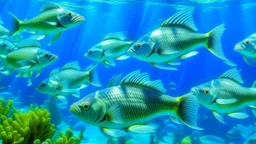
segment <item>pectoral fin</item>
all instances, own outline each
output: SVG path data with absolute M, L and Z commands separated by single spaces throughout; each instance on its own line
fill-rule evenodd
M 151 65 L 157 68 L 165 70 L 170 70 L 177 71 L 178 69 L 168 64 L 164 63 L 150 63 Z
M 38 35 L 33 35 L 29 37 L 31 39 L 40 40 L 44 39 L 47 35 L 46 34 L 42 35 L 40 35 L 36 34 Z
M 123 55 L 115 58 L 117 60 L 125 60 L 131 57 L 128 55 Z
M 191 51 L 191 52 L 185 54 L 180 57 L 180 59 L 186 59 L 194 56 L 198 54 L 200 52 L 195 51 Z
M 131 126 L 127 129 L 130 131 L 137 133 L 152 133 L 156 132 L 156 127 L 148 125 L 134 125 L 132 126 Z
M 256 66 L 256 60 L 253 58 L 248 57 L 244 56 L 243 57 L 244 61 L 249 65 L 252 66 Z
M 22 60 L 15 62 L 21 66 L 20 69 L 28 69 L 34 66 L 37 62 L 32 60 Z
M 100 128 L 103 133 L 109 136 L 113 137 L 117 137 L 126 136 L 126 132 L 122 130 L 115 129 L 101 128 Z
M 69 103 L 67 101 L 67 98 L 64 96 L 60 95 L 56 95 L 55 97 L 65 103 Z
M 111 106 L 109 110 L 106 115 L 107 120 L 112 121 L 110 122 L 116 123 L 118 124 L 123 123 L 125 122 L 121 109 L 122 109 L 120 105 L 118 104 L 114 104 L 116 105 Z
M 237 99 L 218 99 L 217 98 L 216 103 L 221 104 L 231 104 L 237 102 Z
M 38 69 L 40 70 L 37 70 L 36 76 L 35 77 L 41 76 L 40 75 L 42 71 L 42 69 Z
M 110 67 L 115 67 L 116 65 L 115 61 L 113 60 L 107 60 L 103 61 L 103 64 L 107 67 L 112 66 Z
M 211 112 L 213 112 L 213 116 L 220 122 L 224 124 L 226 124 L 222 116 L 218 113 L 214 111 Z
M 233 118 L 240 119 L 244 119 L 249 117 L 249 115 L 245 113 L 241 112 L 233 112 L 235 113 L 231 113 L 227 114 L 228 116 Z
M 27 84 L 27 86 L 31 86 L 32 84 L 32 79 L 28 79 Z
M 54 35 L 51 41 L 48 45 L 48 46 L 53 44 L 54 43 L 60 38 L 61 34 L 61 32 L 60 32 L 56 35 Z
M 71 93 L 71 95 L 77 98 L 80 98 L 80 91 L 75 91 Z

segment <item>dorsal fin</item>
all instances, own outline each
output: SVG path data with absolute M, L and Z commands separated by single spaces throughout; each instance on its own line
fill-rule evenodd
M 72 69 L 77 70 L 81 70 L 80 65 L 79 67 L 78 61 L 74 61 L 76 62 L 72 62 L 68 63 L 62 67 L 62 70 Z
M 161 81 L 162 80 L 159 80 L 151 81 L 149 76 L 148 73 L 141 73 L 140 70 L 137 70 L 132 72 L 127 75 L 121 80 L 120 85 L 127 86 L 134 86 L 143 88 L 147 88 L 155 90 L 159 92 L 164 93 L 166 92 L 166 90 L 163 85 Z
M 32 39 L 25 39 L 21 41 L 16 45 L 17 48 L 21 48 L 34 47 L 41 48 L 41 44 L 36 40 Z
M 119 74 L 115 75 L 111 78 L 109 82 L 108 87 L 116 86 L 119 85 L 120 82 L 122 77 L 122 74 Z
M 61 7 L 53 3 L 47 3 L 43 5 L 42 6 L 39 12 L 40 13 L 50 10 L 54 9 L 58 9 Z
M 178 26 L 179 26 L 189 29 L 193 31 L 197 31 L 198 30 L 196 26 L 195 25 L 193 17 L 194 6 L 193 8 L 186 9 L 182 11 L 178 12 L 166 20 L 161 24 L 161 27 Z
M 52 70 L 50 74 L 50 77 L 60 72 L 60 68 L 55 68 L 57 69 Z
M 236 68 L 232 68 L 234 69 L 231 69 L 223 73 L 220 77 L 221 78 L 229 79 L 234 81 L 240 84 L 243 84 L 244 82 L 242 78 L 238 69 Z
M 116 32 L 114 33 L 110 33 L 105 36 L 103 40 L 115 39 L 120 40 L 125 40 L 126 38 L 126 34 L 123 32 Z

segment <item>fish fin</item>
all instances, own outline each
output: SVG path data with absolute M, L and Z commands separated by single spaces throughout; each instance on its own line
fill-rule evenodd
M 53 22 L 49 21 L 46 21 L 45 23 L 52 26 L 57 26 L 57 22 L 51 21 Z
M 115 58 L 117 60 L 125 60 L 131 57 L 128 55 L 123 55 Z
M 29 38 L 31 39 L 40 40 L 44 39 L 47 35 L 47 34 L 40 35 L 38 34 L 36 35 L 31 35 Z
M 32 84 L 32 79 L 28 79 L 27 82 L 27 86 L 31 86 Z
M 229 79 L 240 84 L 243 84 L 244 82 L 238 69 L 236 68 L 232 68 L 234 69 L 231 69 L 223 73 L 220 77 L 220 78 Z
M 27 71 L 29 72 L 24 72 L 23 77 L 27 78 L 32 76 L 33 75 L 33 71 Z
M 128 130 L 136 133 L 146 134 L 144 133 L 152 133 L 156 132 L 157 127 L 149 125 L 135 125 L 128 127 L 127 131 Z
M 19 42 L 16 46 L 17 48 L 21 48 L 34 47 L 41 48 L 41 44 L 36 40 L 32 39 L 26 39 L 19 41 Z
M 127 135 L 125 131 L 121 130 L 115 129 L 101 128 L 101 131 L 105 134 L 112 137 L 117 137 L 126 136 Z
M 8 69 L 10 70 L 1 71 L 2 74 L 7 75 L 11 75 L 12 74 L 14 70 Z
M 21 69 L 27 69 L 35 65 L 37 62 L 32 60 L 22 60 L 15 62 L 21 66 L 20 70 Z
M 237 102 L 237 99 L 218 99 L 217 98 L 216 103 L 221 104 L 231 104 Z
M 200 52 L 194 51 L 190 51 L 192 52 L 189 52 L 181 56 L 180 59 L 186 59 L 194 56 L 198 54 Z
M 60 72 L 60 68 L 55 68 L 57 69 L 52 70 L 50 74 L 50 77 Z
M 115 61 L 111 59 L 112 60 L 105 60 L 104 59 L 103 64 L 108 66 L 115 67 L 116 65 Z
M 243 56 L 244 61 L 249 65 L 252 66 L 256 66 L 256 62 L 255 58 L 251 58 L 249 57 Z
M 212 135 L 203 135 L 205 136 L 200 136 L 199 139 L 201 143 L 202 144 L 225 144 L 226 143 L 222 138 Z
M 61 101 L 65 103 L 69 103 L 67 101 L 67 98 L 65 96 L 59 95 L 54 96 Z
M 178 12 L 166 20 L 161 24 L 161 28 L 162 27 L 179 26 L 189 29 L 193 31 L 197 31 L 198 30 L 194 22 L 193 16 L 194 8 L 195 7 L 187 9 L 186 9 L 182 11 Z
M 37 72 L 35 78 L 40 76 L 42 72 L 42 69 L 41 69 L 37 70 Z
M 60 81 L 59 77 L 55 76 L 51 76 L 49 82 L 55 85 L 59 85 Z
M 15 15 L 10 12 L 6 12 L 11 15 L 12 21 L 12 27 L 10 33 L 10 35 L 13 35 L 19 32 L 20 30 L 20 24 L 22 21 L 18 19 Z
M 155 63 L 151 62 L 150 64 L 155 67 L 161 69 L 166 70 L 170 70 L 177 71 L 178 69 L 174 67 L 169 64 L 165 63 Z
M 180 62 L 176 60 L 172 61 L 171 61 L 167 63 L 168 65 L 177 66 L 181 65 L 181 62 Z
M 159 92 L 164 93 L 166 92 L 166 90 L 163 85 L 162 81 L 160 80 L 151 81 L 148 73 L 141 73 L 140 70 L 135 70 L 127 75 L 121 80 L 120 85 L 125 86 L 133 86 L 147 88 L 155 90 Z
M 244 119 L 249 117 L 249 115 L 245 113 L 241 112 L 235 112 L 227 114 L 228 116 L 233 118 L 240 119 Z
M 236 66 L 236 64 L 227 59 L 224 54 L 222 49 L 221 38 L 225 30 L 225 26 L 226 25 L 222 24 L 216 27 L 212 30 L 210 32 L 206 33 L 206 35 L 208 38 L 208 40 L 206 44 L 206 48 L 214 55 L 223 60 L 227 65 L 232 66 Z
M 2 59 L 6 59 L 7 56 L 6 55 L 0 54 L 0 56 Z
M 17 77 L 23 77 L 24 76 L 24 72 L 19 72 L 15 77 L 19 78 Z
M 91 65 L 87 67 L 85 71 L 87 73 L 88 71 L 89 75 L 89 80 L 88 80 L 90 84 L 91 84 L 97 87 L 101 87 L 101 83 L 100 83 L 96 69 L 97 65 Z
M 256 81 L 254 81 L 253 85 L 252 83 L 252 88 L 256 88 Z
M 116 74 L 118 75 L 114 75 L 110 80 L 108 84 L 108 87 L 116 86 L 119 85 L 120 81 L 121 83 L 122 74 Z
M 203 128 L 198 127 L 197 124 L 197 119 L 199 104 L 196 97 L 192 94 L 190 93 L 188 94 L 177 98 L 178 103 L 179 101 L 179 105 L 176 113 L 179 119 L 186 125 L 191 128 L 199 130 L 203 130 Z
M 251 110 L 254 117 L 256 117 L 256 112 L 255 108 L 252 108 Z
M 81 69 L 79 65 L 78 61 L 73 61 L 75 62 L 70 62 L 66 64 L 62 67 L 62 70 L 72 69 L 75 70 L 79 70 L 77 71 L 81 70 Z
M 106 35 L 103 40 L 115 39 L 120 40 L 125 40 L 126 38 L 126 34 L 123 32 L 114 32 L 116 33 L 111 33 Z
M 52 39 L 48 45 L 48 46 L 53 44 L 54 43 L 60 38 L 61 34 L 61 32 L 60 32 L 56 35 L 54 35 Z
M 175 116 L 170 116 L 170 120 L 175 123 L 177 124 L 181 124 L 178 118 L 174 117 Z
M 109 109 L 109 110 L 106 115 L 107 119 L 108 120 L 112 122 L 117 124 L 121 124 L 125 122 L 124 118 L 123 117 L 122 111 L 121 111 L 122 109 L 120 105 L 119 104 L 116 104 L 112 105 Z
M 74 91 L 76 92 L 72 92 L 71 95 L 77 98 L 80 98 L 80 91 Z
M 61 7 L 53 3 L 47 3 L 43 5 L 42 6 L 40 9 L 39 13 L 40 13 L 50 10 L 57 9 L 61 8 Z
M 213 116 L 220 122 L 224 124 L 226 124 L 223 118 L 223 116 L 222 116 L 218 113 L 214 111 L 211 112 L 213 112 Z

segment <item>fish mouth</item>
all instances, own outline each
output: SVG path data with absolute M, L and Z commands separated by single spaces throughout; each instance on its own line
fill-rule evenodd
M 245 47 L 244 46 L 240 44 L 236 44 L 234 50 L 234 51 L 238 51 L 236 52 L 240 51 L 245 50 Z
M 74 113 L 72 114 L 77 114 L 81 112 L 81 108 L 80 110 L 79 106 L 73 104 L 73 105 L 70 106 L 69 112 Z
M 86 19 L 82 16 L 78 15 L 79 16 L 75 16 L 72 20 L 71 23 L 78 23 L 86 21 L 84 20 Z
M 50 59 L 50 61 L 55 61 L 59 59 L 59 57 L 55 55 L 56 56 L 52 56 Z
M 132 48 L 130 49 L 128 49 L 127 53 L 131 55 L 138 55 L 138 53 Z

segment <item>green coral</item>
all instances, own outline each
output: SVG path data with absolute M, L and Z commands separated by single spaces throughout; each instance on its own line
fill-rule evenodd
M 2 123 L 0 125 L 0 138 L 3 142 L 3 144 L 25 144 L 32 143 L 34 140 L 39 139 L 43 141 L 47 139 L 52 137 L 55 131 L 55 129 L 54 125 L 50 123 L 50 114 L 46 109 L 40 108 L 36 107 L 38 108 L 30 109 L 28 113 L 24 113 L 14 112 L 12 116 L 10 117 L 7 116 L 8 114 L 1 115 L 1 119 Z M 7 104 L 7 105 L 3 106 L 6 113 L 9 109 L 5 107 L 11 106 Z
M 83 134 L 85 130 L 81 130 L 80 134 L 78 135 L 80 136 L 75 137 L 72 130 L 71 129 L 67 129 L 65 134 L 61 133 L 60 132 L 60 137 L 55 140 L 56 141 L 48 139 L 46 141 L 42 142 L 42 143 L 43 144 L 80 144 L 83 138 L 84 138 Z M 38 139 L 34 141 L 34 144 L 41 144 L 41 143 L 41 141 Z

